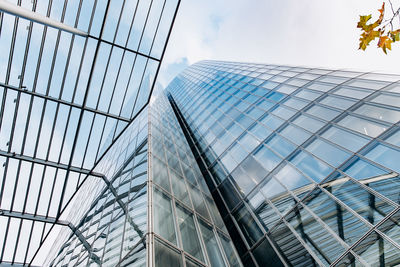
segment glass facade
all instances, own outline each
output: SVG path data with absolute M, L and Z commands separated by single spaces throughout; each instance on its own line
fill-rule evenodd
M 400 119 L 400 76 L 372 73 L 232 62 L 202 61 L 188 68 L 174 79 L 167 88 L 168 97 L 197 161 L 201 171 L 244 266 L 396 266 L 400 264 L 400 194 L 400 129 L 398 123 Z
M 133 262 L 146 264 L 147 260 L 148 206 L 148 122 L 146 112 L 180 2 L 175 0 L 0 0 L 0 265 L 35 266 L 51 265 L 58 266 L 76 266 L 99 265 L 106 266 L 129 265 Z

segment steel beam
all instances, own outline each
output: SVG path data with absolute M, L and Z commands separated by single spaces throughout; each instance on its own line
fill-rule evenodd
M 32 11 L 8 2 L 5 0 L 0 0 L 0 11 L 19 17 L 51 27 L 60 30 L 72 33 L 73 34 L 82 36 L 87 38 L 87 33 L 80 30 L 76 28 L 72 27 L 60 22 Z

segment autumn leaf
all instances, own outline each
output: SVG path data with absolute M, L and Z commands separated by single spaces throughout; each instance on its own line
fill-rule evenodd
M 391 49 L 391 43 L 393 42 L 392 39 L 391 39 L 387 36 L 382 36 L 379 38 L 378 47 L 382 48 L 382 49 L 386 55 L 387 53 L 386 49 L 392 50 Z
M 383 2 L 381 9 L 378 9 L 378 10 L 380 13 L 380 15 L 378 19 L 375 23 L 378 23 L 378 25 L 382 23 L 384 16 L 385 6 L 385 2 Z
M 359 49 L 365 50 L 366 48 L 372 40 L 376 39 L 375 38 L 380 36 L 380 31 L 376 31 L 372 30 L 373 31 L 365 32 L 364 32 L 361 34 L 360 43 Z
M 400 29 L 399 29 L 395 31 L 390 31 L 389 34 L 390 32 L 390 37 L 391 37 L 393 42 L 398 41 L 400 41 Z
M 372 15 L 371 14 L 369 15 L 361 16 L 360 14 L 360 20 L 357 25 L 357 28 L 360 28 L 364 30 L 365 31 L 369 31 L 369 27 L 367 27 L 371 25 L 366 25 L 367 22 L 371 19 Z

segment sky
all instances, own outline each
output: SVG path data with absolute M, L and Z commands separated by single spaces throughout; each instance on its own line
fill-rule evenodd
M 356 26 L 360 15 L 374 14 L 372 19 L 376 19 L 383 1 L 375 0 L 337 0 L 333 1 L 321 0 L 250 0 L 183 0 L 180 7 L 165 55 L 159 78 L 160 83 L 165 86 L 180 72 L 189 65 L 205 59 L 301 66 L 349 69 L 354 69 L 366 71 L 382 71 L 388 73 L 400 73 L 400 44 L 392 44 L 392 50 L 386 55 L 376 47 L 377 42 L 372 42 L 366 51 L 358 50 L 360 30 Z M 391 0 L 395 7 L 400 6 L 400 0 Z

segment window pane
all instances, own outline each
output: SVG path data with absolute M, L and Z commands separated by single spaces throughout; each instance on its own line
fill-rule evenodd
M 358 150 L 366 144 L 366 143 L 370 141 L 366 138 L 350 132 L 339 128 L 335 126 L 331 126 L 328 130 L 324 132 L 321 136 L 345 148 L 354 152 L 358 151 Z
M 269 138 L 269 139 L 265 144 L 267 145 L 280 155 L 283 157 L 285 157 L 289 155 L 296 147 L 296 146 L 289 142 L 285 139 L 282 137 L 278 135 L 276 135 L 272 137 L 274 138 Z
M 182 245 L 184 250 L 189 253 L 193 256 L 203 261 L 203 256 L 199 240 L 195 226 L 194 221 L 193 214 L 178 205 L 176 207 L 178 223 L 181 235 L 182 241 Z
M 176 251 L 170 247 L 162 243 L 157 239 L 155 239 L 155 266 L 178 267 L 184 266 L 183 265 L 180 253 Z
M 281 135 L 282 135 L 293 142 L 294 143 L 298 145 L 300 145 L 311 136 L 309 133 L 304 131 L 299 128 L 292 125 L 288 125 L 281 131 Z
M 368 157 L 367 158 L 382 165 L 395 171 L 399 173 L 400 171 L 400 166 L 399 162 L 400 158 L 400 153 L 398 150 L 382 144 L 379 144 L 376 146 L 364 156 Z
M 211 266 L 226 266 L 224 261 L 222 255 L 211 227 L 209 226 L 204 222 L 200 220 L 199 223 L 203 238 L 208 255 L 209 261 L 210 259 Z
M 341 164 L 349 157 L 350 157 L 350 154 L 320 139 L 315 139 L 311 144 L 307 146 L 307 150 L 325 161 L 335 167 L 337 167 Z
M 398 111 L 388 108 L 384 108 L 375 106 L 368 104 L 364 104 L 354 111 L 354 112 L 369 117 L 389 122 L 394 123 L 398 122 L 400 119 L 400 111 Z
M 314 181 L 319 182 L 323 179 L 331 172 L 332 172 L 332 168 L 325 164 L 321 161 L 313 157 L 306 152 L 302 151 L 299 153 L 290 160 L 294 165 L 304 173 L 314 180 Z
M 384 125 L 380 124 L 364 119 L 359 118 L 351 115 L 347 115 L 347 116 L 337 123 L 340 125 L 353 130 L 372 137 L 376 137 L 386 130 L 388 127 Z
M 173 216 L 171 199 L 169 198 L 159 190 L 154 187 L 154 231 L 172 243 L 177 244 L 176 240 L 176 236 Z

